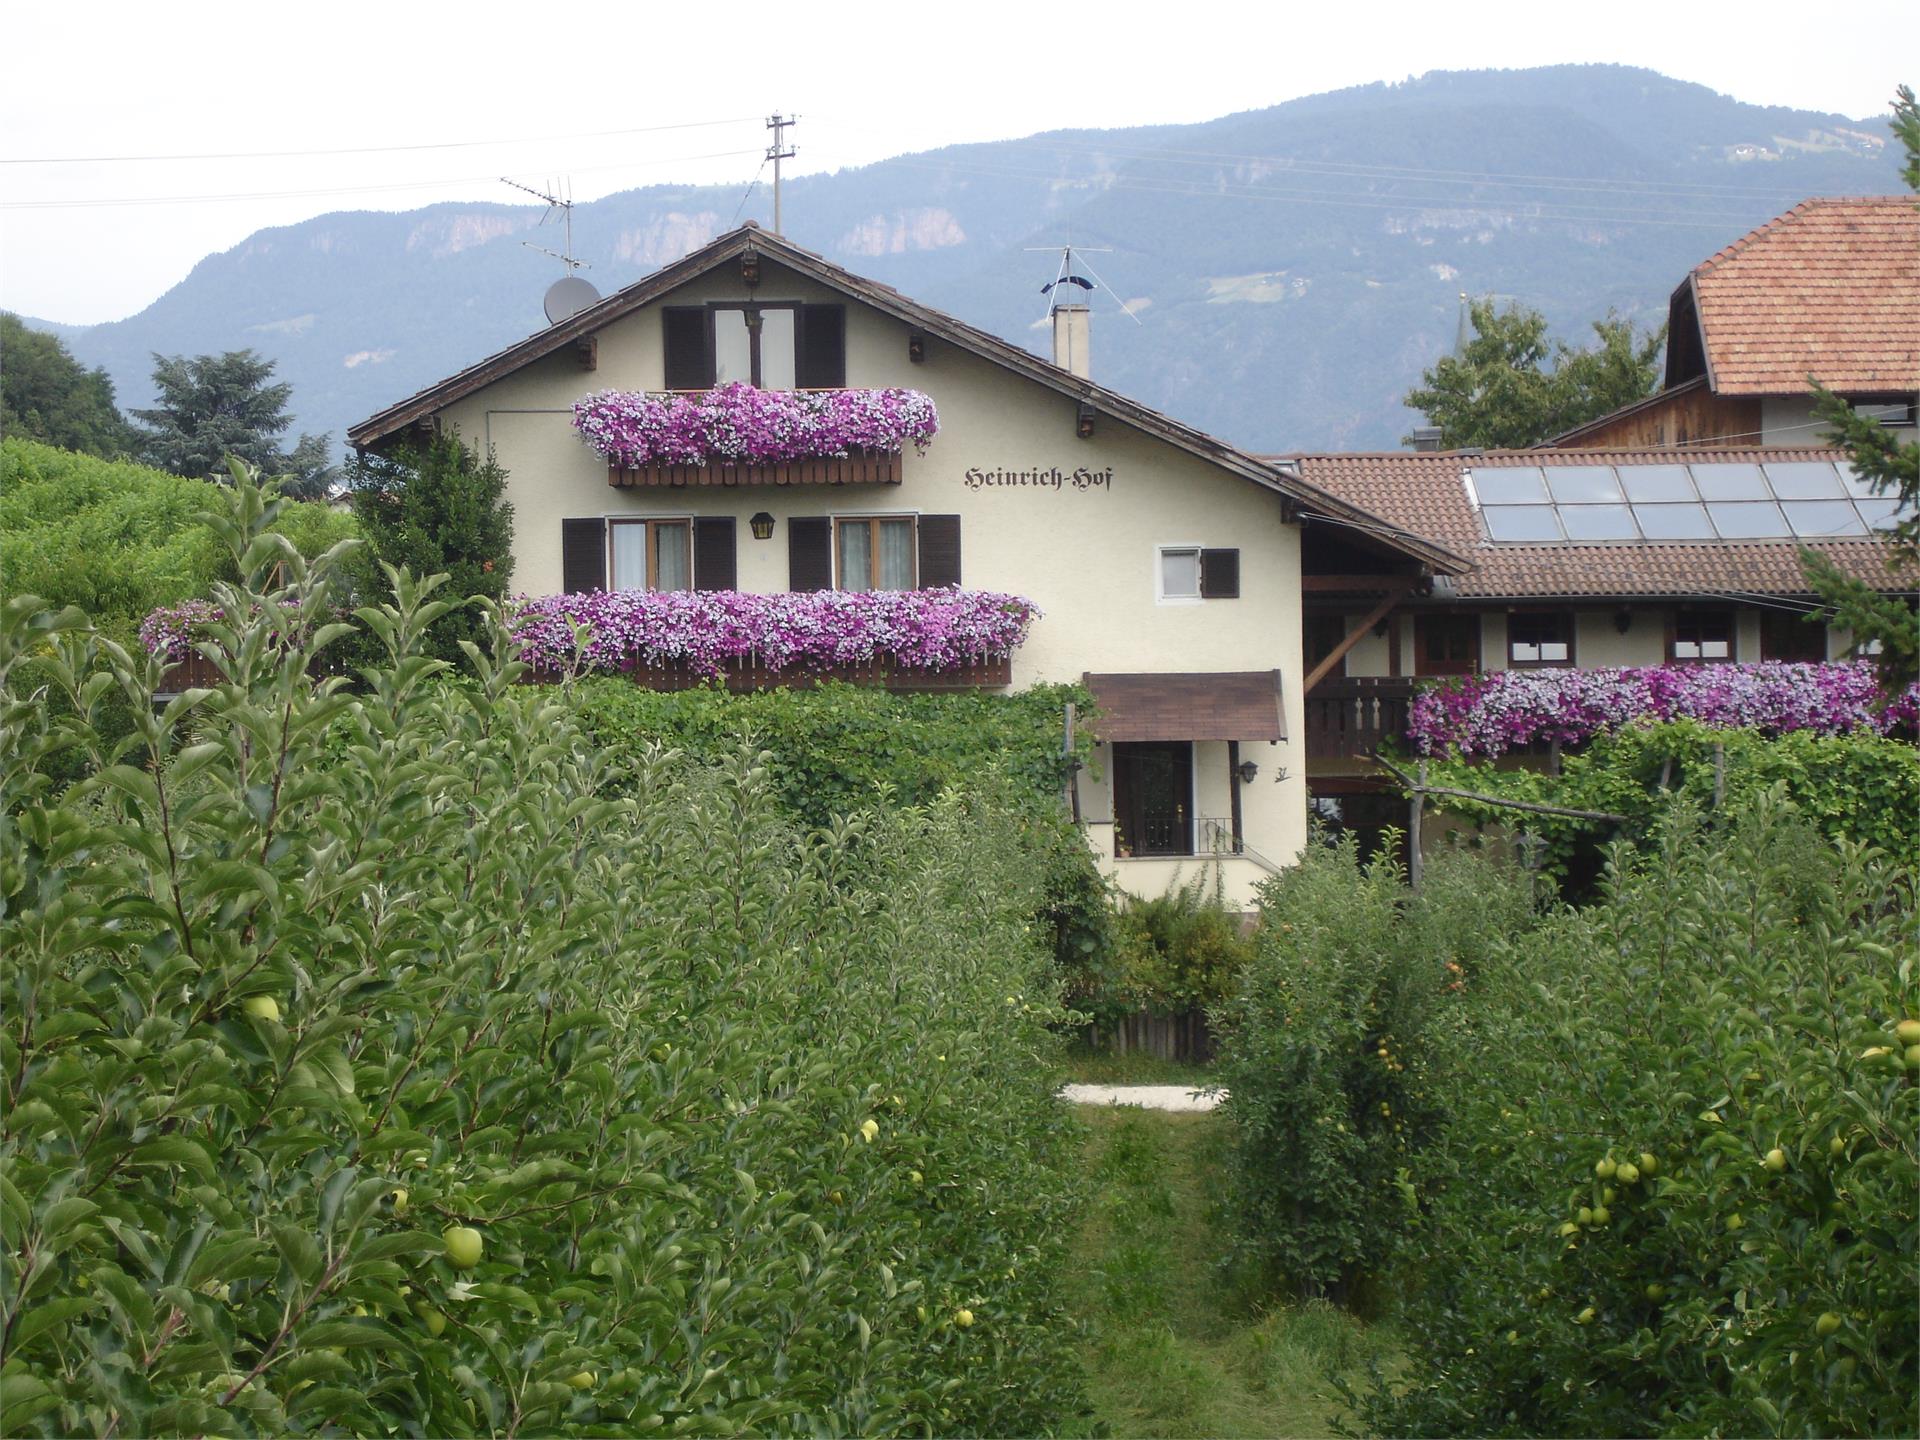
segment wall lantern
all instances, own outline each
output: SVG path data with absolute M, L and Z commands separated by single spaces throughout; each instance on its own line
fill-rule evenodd
M 1258 767 L 1255 761 L 1249 759 L 1241 762 L 1235 769 L 1235 773 L 1242 784 L 1251 784 L 1258 772 Z
M 762 511 L 754 514 L 749 521 L 751 532 L 756 540 L 766 540 L 772 537 L 775 523 L 774 518 L 770 513 Z
M 1623 608 L 1616 612 L 1613 618 L 1613 623 L 1617 633 L 1624 636 L 1629 632 L 1632 626 L 1632 611 Z
M 1076 432 L 1079 438 L 1087 439 L 1094 435 L 1096 411 L 1090 403 L 1082 402 L 1078 406 Z
M 922 331 L 915 330 L 909 332 L 908 343 L 908 358 L 911 363 L 923 363 L 926 357 L 926 335 Z
M 750 288 L 757 286 L 760 279 L 759 256 L 756 250 L 748 249 L 742 253 L 740 260 L 741 283 Z

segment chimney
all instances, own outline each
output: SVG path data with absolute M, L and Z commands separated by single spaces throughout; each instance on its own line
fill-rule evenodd
M 1412 434 L 1413 448 L 1415 452 L 1424 453 L 1441 451 L 1443 431 L 1440 426 L 1421 426 L 1414 428 Z
M 1061 304 L 1052 308 L 1054 350 L 1053 359 L 1056 365 L 1081 378 L 1090 379 L 1090 311 L 1087 305 Z

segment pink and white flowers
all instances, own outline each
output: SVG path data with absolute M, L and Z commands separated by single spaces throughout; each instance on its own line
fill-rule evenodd
M 843 458 L 856 452 L 899 453 L 909 442 L 922 452 L 939 428 L 937 413 L 931 397 L 910 389 L 846 389 L 816 392 L 765 390 L 734 381 L 701 394 L 657 394 L 611 390 L 588 396 L 574 405 L 574 425 L 583 439 L 612 465 L 633 469 L 644 465 L 777 462 L 811 458 Z
M 1920 713 L 1920 687 L 1911 686 L 1891 704 L 1881 708 L 1873 667 L 1865 662 L 1811 664 L 1765 663 L 1495 672 L 1424 690 L 1413 698 L 1407 736 L 1418 754 L 1492 757 L 1542 741 L 1572 745 L 1633 722 L 1691 719 L 1719 728 L 1749 727 L 1775 734 L 1796 730 L 1836 733 L 1865 730 L 1881 733 L 1912 727 Z

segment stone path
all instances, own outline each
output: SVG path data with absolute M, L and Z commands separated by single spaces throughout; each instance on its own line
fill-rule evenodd
M 1175 1085 L 1123 1085 L 1068 1084 L 1059 1092 L 1061 1097 L 1071 1103 L 1094 1105 L 1120 1105 L 1170 1111 L 1211 1111 L 1226 1097 L 1224 1090 L 1196 1091 L 1190 1087 Z

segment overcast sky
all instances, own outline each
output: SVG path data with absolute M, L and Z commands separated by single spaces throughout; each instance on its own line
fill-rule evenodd
M 1481 0 L 1320 4 L 1186 0 L 1177 4 L 840 3 L 560 3 L 218 3 L 87 0 L 31 5 L 19 0 L 0 19 L 8 59 L 0 123 L 0 307 L 71 324 L 118 319 L 149 305 L 206 254 L 233 246 L 255 230 L 341 209 L 405 209 L 442 200 L 516 198 L 497 178 L 569 178 L 576 200 L 661 181 L 748 183 L 760 166 L 770 111 L 799 114 L 792 174 L 863 164 L 897 154 L 1069 126 L 1107 127 L 1202 120 L 1322 91 L 1438 70 L 1606 61 L 1644 66 L 1752 102 L 1883 118 L 1896 82 L 1916 83 L 1912 0 L 1861 0 L 1829 11 L 1767 0 L 1735 5 L 1619 0 L 1600 6 Z

